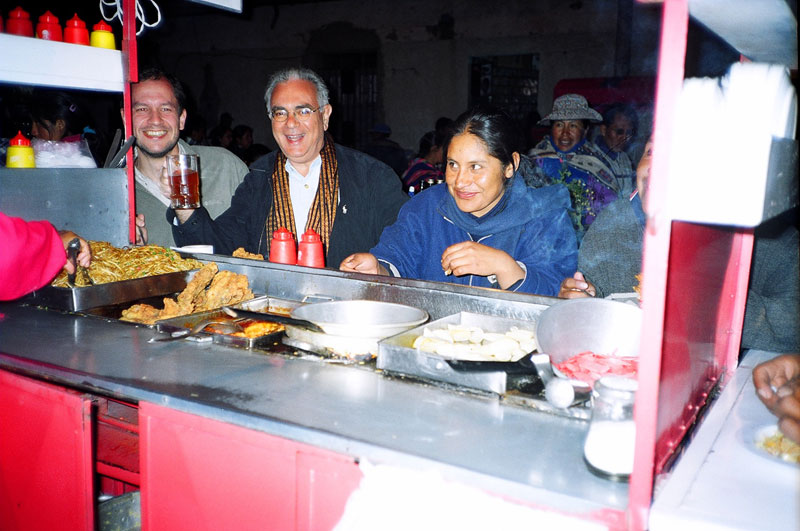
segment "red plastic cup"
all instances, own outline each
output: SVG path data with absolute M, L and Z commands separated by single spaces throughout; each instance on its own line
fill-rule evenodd
M 39 17 L 39 21 L 37 25 L 36 32 L 37 37 L 44 40 L 59 41 L 63 41 L 62 29 L 59 22 L 59 19 L 49 11 L 47 11 Z
M 270 244 L 269 261 L 275 263 L 280 263 L 284 264 L 295 265 L 298 257 L 294 238 L 293 234 L 285 228 L 282 227 L 273 232 L 273 236 Z
M 24 11 L 21 7 L 18 7 L 10 12 L 9 12 L 7 24 L 7 33 L 12 34 L 29 37 L 33 37 L 33 25 L 28 12 Z
M 82 20 L 76 14 L 66 22 L 64 30 L 64 41 L 70 43 L 84 45 L 89 45 L 90 42 L 88 30 L 84 21 Z
M 314 231 L 309 229 L 301 236 L 301 240 L 298 247 L 297 264 L 304 266 L 318 268 L 324 268 L 324 252 L 322 243 L 319 235 Z

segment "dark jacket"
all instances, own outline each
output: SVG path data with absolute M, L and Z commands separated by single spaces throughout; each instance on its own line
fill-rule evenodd
M 329 247 L 326 251 L 326 267 L 337 268 L 343 259 L 355 252 L 365 252 L 377 243 L 383 228 L 394 222 L 400 208 L 408 198 L 402 191 L 401 183 L 391 168 L 371 157 L 360 152 L 339 145 L 335 146 L 339 175 L 339 200 Z M 252 253 L 260 253 L 268 257 L 271 238 L 266 232 L 266 219 L 272 204 L 272 177 L 277 151 L 263 157 L 250 166 L 250 171 L 235 192 L 229 209 L 212 221 L 205 208 L 201 207 L 182 225 L 173 227 L 173 234 L 177 245 L 212 244 L 218 254 L 230 254 L 240 246 Z M 175 215 L 171 209 L 167 214 L 170 223 Z
M 404 277 L 482 287 L 499 287 L 492 278 L 477 275 L 447 276 L 442 269 L 441 257 L 445 249 L 454 244 L 471 240 L 507 252 L 525 271 L 525 278 L 508 289 L 515 291 L 547 295 L 557 295 L 562 278 L 570 275 L 577 263 L 578 250 L 575 233 L 567 213 L 570 203 L 568 191 L 561 184 L 534 189 L 526 186 L 521 176 L 515 176 L 499 202 L 489 213 L 479 218 L 459 210 L 446 185 L 436 185 L 416 195 L 401 210 L 396 222 L 385 230 L 377 246 L 370 251 L 393 274 Z

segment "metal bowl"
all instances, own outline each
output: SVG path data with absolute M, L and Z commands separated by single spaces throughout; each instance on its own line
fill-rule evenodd
M 632 304 L 603 299 L 584 298 L 560 301 L 544 310 L 538 320 L 536 330 L 540 351 L 550 355 L 552 363 L 560 363 L 577 354 L 588 351 L 603 355 L 614 355 L 622 357 L 633 357 L 638 356 L 641 328 L 642 312 L 640 308 Z
M 346 337 L 353 337 L 382 339 L 399 333 L 419 325 L 428 320 L 428 315 L 426 311 L 410 306 L 394 303 L 364 300 L 353 300 L 349 301 L 336 301 L 310 304 L 296 308 L 291 311 L 291 317 L 308 320 L 318 325 L 328 334 Z

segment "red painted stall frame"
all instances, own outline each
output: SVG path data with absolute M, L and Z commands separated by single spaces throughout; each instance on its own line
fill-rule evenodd
M 715 386 L 722 386 L 737 365 L 753 241 L 752 230 L 672 221 L 666 212 L 670 174 L 668 156 L 674 131 L 673 119 L 683 82 L 689 12 L 688 0 L 664 0 L 654 119 L 654 154 L 646 208 L 648 214 L 644 242 L 642 292 L 643 319 L 639 369 L 639 385 L 634 415 L 637 428 L 634 469 L 630 482 L 627 526 L 631 529 L 646 529 L 655 478 L 669 462 Z

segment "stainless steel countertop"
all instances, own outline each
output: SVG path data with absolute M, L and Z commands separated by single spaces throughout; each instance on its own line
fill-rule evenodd
M 602 480 L 588 472 L 582 458 L 582 445 L 588 425 L 583 421 L 565 418 L 498 402 L 497 398 L 469 394 L 390 377 L 370 369 L 278 355 L 258 353 L 207 343 L 188 342 L 148 343 L 155 330 L 100 318 L 59 312 L 5 302 L 0 307 L 0 367 L 75 388 L 132 401 L 147 401 L 328 449 L 375 463 L 393 464 L 423 470 L 435 467 L 448 479 L 475 485 L 496 494 L 581 516 L 607 509 L 624 510 L 628 501 L 628 485 Z

